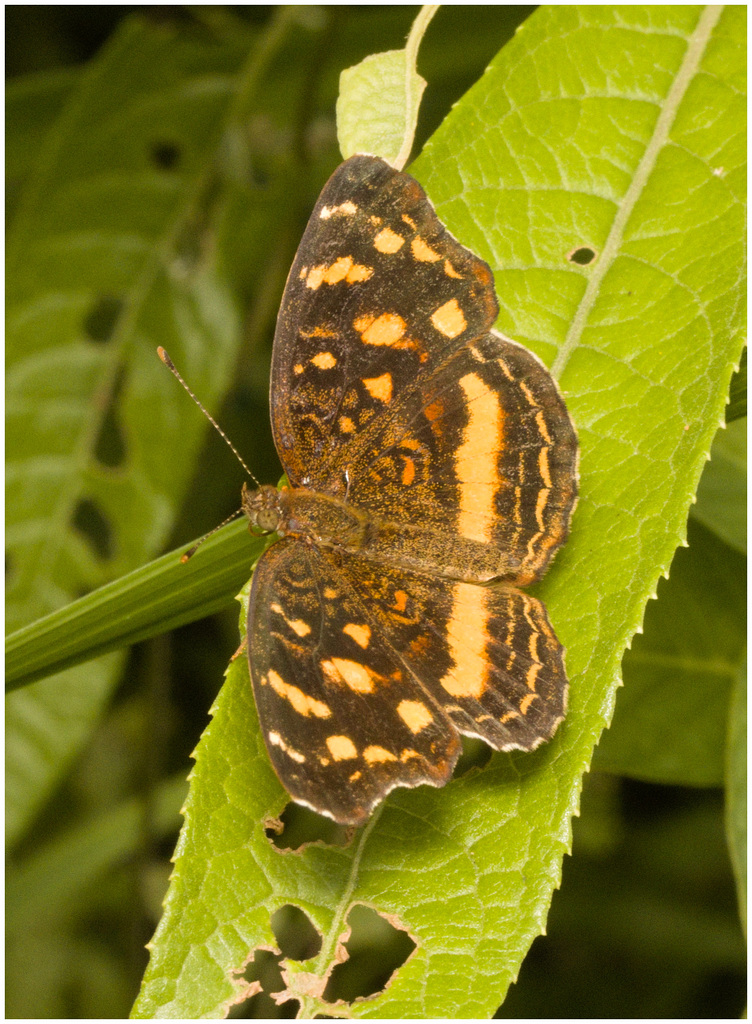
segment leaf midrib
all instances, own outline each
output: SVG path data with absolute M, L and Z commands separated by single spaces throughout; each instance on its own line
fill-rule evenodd
M 716 675 L 733 679 L 738 671 L 739 661 L 717 659 L 708 659 L 663 653 L 639 652 L 631 651 L 628 656 L 630 667 L 637 666 L 648 668 L 653 667 L 661 667 L 694 675 L 699 674 Z
M 660 153 L 668 143 L 670 132 L 682 101 L 698 70 L 707 45 L 724 9 L 719 4 L 705 7 L 689 40 L 684 58 L 662 105 L 651 137 L 622 200 L 619 204 L 604 246 L 588 277 L 586 289 L 575 313 L 566 336 L 551 367 L 551 372 L 556 381 L 560 380 L 571 355 L 578 346 L 600 292 L 600 287 L 621 251 L 626 226 L 653 171 Z
M 311 972 L 323 979 L 330 966 L 335 963 L 335 955 L 339 938 L 343 935 L 345 919 L 357 881 L 360 864 L 369 837 L 381 815 L 384 806 L 382 803 L 374 812 L 363 830 L 353 854 L 348 876 L 329 928 L 323 937 L 321 949 L 311 968 Z M 311 996 L 303 996 L 300 1000 L 300 1006 L 297 1017 L 301 1019 L 311 1019 L 316 1011 L 322 1012 L 328 1005 L 318 998 Z

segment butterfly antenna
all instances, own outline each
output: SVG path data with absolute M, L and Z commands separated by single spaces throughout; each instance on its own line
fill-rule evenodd
M 262 486 L 247 465 L 238 451 L 223 430 L 202 404 L 182 377 L 164 348 L 158 346 L 157 352 L 161 360 L 173 374 L 229 447 L 247 474 L 257 487 Z M 234 514 L 229 518 L 234 518 Z
M 200 538 L 195 544 L 182 555 L 180 559 L 181 563 L 186 563 L 195 553 L 200 546 L 208 539 L 226 525 L 237 517 L 243 514 L 243 510 L 241 507 L 226 518 L 226 519 Z

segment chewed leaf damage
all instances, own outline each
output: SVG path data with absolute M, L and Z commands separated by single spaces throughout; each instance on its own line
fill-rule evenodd
M 284 1008 L 286 1016 L 307 1016 L 314 1011 L 329 1017 L 336 1008 L 380 995 L 417 948 L 417 943 L 397 918 L 362 904 L 355 904 L 350 909 L 340 933 L 329 947 L 332 951 L 326 961 L 321 961 L 322 937 L 308 916 L 298 906 L 286 905 L 272 915 L 270 924 L 279 946 L 258 947 L 246 960 L 237 997 L 227 1004 L 227 1009 L 236 1008 L 233 1016 L 253 1017 L 278 1016 L 278 1007 Z

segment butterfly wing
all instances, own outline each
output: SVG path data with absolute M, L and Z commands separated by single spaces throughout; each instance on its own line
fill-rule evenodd
M 293 799 L 344 824 L 360 824 L 392 788 L 427 783 L 440 786 L 448 780 L 461 748 L 456 731 L 437 703 L 424 691 L 378 630 L 372 612 L 355 595 L 344 570 L 327 553 L 292 539 L 273 544 L 256 566 L 249 604 L 247 643 L 253 687 L 262 730 L 270 758 L 281 781 Z M 419 715 L 421 728 L 414 728 Z
M 565 715 L 568 687 L 561 646 L 551 626 L 543 603 L 508 584 L 482 586 L 383 567 L 357 556 L 334 554 L 357 602 L 370 611 L 374 629 L 381 634 L 422 689 L 438 705 L 460 734 L 479 737 L 497 750 L 531 750 L 550 738 Z
M 349 501 L 377 517 L 399 524 L 415 524 L 432 533 L 437 552 L 447 552 L 460 541 L 457 558 L 469 564 L 477 558 L 489 569 L 478 573 L 479 580 L 501 577 L 520 586 L 541 578 L 557 548 L 566 540 L 577 493 L 578 444 L 573 425 L 548 369 L 529 351 L 494 331 L 462 346 L 432 371 L 419 375 L 418 386 L 388 408 L 353 453 L 348 469 Z M 482 545 L 492 549 L 483 557 Z
M 418 182 L 375 157 L 355 156 L 341 165 L 326 185 L 309 221 L 287 282 L 276 330 L 271 389 L 272 423 L 278 453 L 292 483 L 343 498 L 379 518 L 434 530 L 437 550 L 456 537 L 493 546 L 499 553 L 491 572 L 485 567 L 478 579 L 502 577 L 521 586 L 541 577 L 558 547 L 565 541 L 576 496 L 577 438 L 565 406 L 547 369 L 527 350 L 489 329 L 498 312 L 490 268 L 445 231 Z M 459 557 L 470 564 L 474 557 L 470 549 Z
M 459 733 L 480 737 L 498 750 L 532 749 L 551 736 L 565 712 L 567 689 L 561 649 L 540 602 L 509 586 L 483 587 L 384 568 L 350 555 L 323 551 L 291 539 L 272 545 L 257 565 L 249 605 L 248 638 L 253 686 L 264 738 L 276 772 L 293 799 L 344 824 L 360 824 L 395 786 L 445 785 L 460 751 Z
M 274 341 L 271 387 L 272 428 L 279 456 L 291 483 L 344 495 L 347 484 L 340 468 L 353 461 L 349 452 L 371 422 L 415 382 L 416 375 L 438 365 L 446 354 L 488 331 L 499 312 L 489 266 L 452 238 L 438 219 L 422 188 L 414 179 L 375 157 L 355 156 L 341 164 L 326 184 L 314 209 L 292 265 L 281 304 Z
M 562 652 L 541 603 L 515 588 L 539 577 L 565 537 L 576 496 L 577 441 L 571 422 L 549 372 L 529 352 L 490 329 L 498 311 L 490 269 L 445 231 L 418 183 L 376 158 L 359 156 L 346 161 L 332 176 L 314 209 L 287 282 L 278 321 L 272 369 L 272 424 L 277 449 L 291 483 L 343 501 L 370 514 L 359 555 L 289 537 L 270 548 L 257 565 L 249 606 L 248 641 L 252 679 L 264 737 L 278 775 L 293 798 L 341 822 L 359 824 L 393 787 L 446 783 L 460 750 L 459 733 L 479 736 L 497 749 L 532 749 L 551 736 L 565 712 L 567 689 Z M 425 574 L 410 570 L 409 545 L 426 551 Z M 504 579 L 493 587 L 458 581 Z

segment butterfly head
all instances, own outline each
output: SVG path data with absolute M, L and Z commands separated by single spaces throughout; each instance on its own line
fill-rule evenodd
M 280 501 L 280 492 L 273 485 L 265 485 L 252 489 L 244 484 L 242 490 L 241 501 L 242 509 L 248 520 L 251 527 L 257 528 L 264 533 L 271 533 L 277 531 L 282 521 L 283 517 Z

